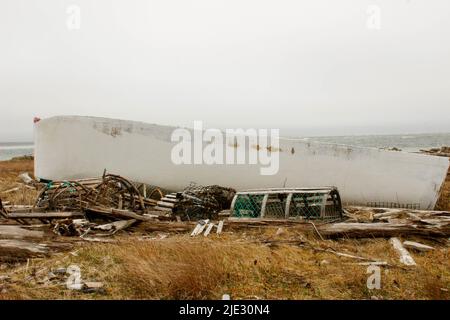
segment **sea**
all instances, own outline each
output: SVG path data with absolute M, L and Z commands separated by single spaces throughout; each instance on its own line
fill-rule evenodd
M 416 152 L 425 149 L 435 148 L 443 146 L 450 146 L 450 133 L 442 133 L 436 134 L 408 134 L 386 135 L 363 135 L 341 136 L 302 137 L 299 138 L 309 141 L 315 141 L 340 144 L 354 146 L 381 148 L 397 148 L 407 152 Z M 8 160 L 12 158 L 27 155 L 33 155 L 34 146 L 32 142 L 0 142 L 0 161 L 4 160 Z

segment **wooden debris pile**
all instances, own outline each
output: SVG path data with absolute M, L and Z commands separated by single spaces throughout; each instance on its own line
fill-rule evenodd
M 143 195 L 135 184 L 120 175 L 109 174 L 105 172 L 101 178 L 95 178 L 66 181 L 51 181 L 41 180 L 40 182 L 30 181 L 28 175 L 20 176 L 39 191 L 33 206 L 17 206 L 10 205 L 4 206 L 0 204 L 0 215 L 8 219 L 13 219 L 23 224 L 27 224 L 27 219 L 36 219 L 48 224 L 51 220 L 62 219 L 83 218 L 87 215 L 94 214 L 113 219 L 135 219 L 146 221 L 151 219 L 143 215 L 154 211 L 159 198 L 163 197 L 162 191 L 155 187 L 147 193 L 146 187 L 142 183 L 143 189 Z
M 349 238 L 394 237 L 402 235 L 410 235 L 428 237 L 450 237 L 450 212 L 444 211 L 432 211 L 380 208 L 356 207 L 347 207 L 346 212 L 347 220 L 335 223 L 321 223 L 311 224 L 311 222 L 300 220 L 264 219 L 238 218 L 229 218 L 226 225 L 227 227 L 240 229 L 243 228 L 275 226 L 287 226 L 306 231 L 311 231 L 317 233 L 326 238 Z
M 112 208 L 142 213 L 149 207 L 155 207 L 157 200 L 143 197 L 132 182 L 121 176 L 112 174 L 106 174 L 100 179 L 85 179 L 81 180 L 49 182 L 42 189 L 38 196 L 34 207 L 48 211 L 82 211 L 90 207 L 94 207 Z

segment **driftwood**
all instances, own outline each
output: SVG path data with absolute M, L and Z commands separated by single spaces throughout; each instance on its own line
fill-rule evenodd
M 90 207 L 85 210 L 88 213 L 93 213 L 102 215 L 112 217 L 119 219 L 135 219 L 141 221 L 154 221 L 155 219 L 151 217 L 146 216 L 137 214 L 131 211 L 110 208 L 98 207 Z
M 9 213 L 7 214 L 7 218 L 12 219 L 27 219 L 25 218 L 34 219 L 55 219 L 76 218 L 81 218 L 85 215 L 81 212 L 41 212 L 19 213 L 15 212 L 13 213 Z
M 11 238 L 16 239 L 35 238 L 43 238 L 44 234 L 44 232 L 43 231 L 31 230 L 26 229 L 19 226 L 13 225 L 0 225 L 0 238 Z
M 340 237 L 358 238 L 369 237 L 389 237 L 403 235 L 413 235 L 424 236 L 445 237 L 450 235 L 450 224 L 442 225 L 422 225 L 406 223 L 347 223 L 340 223 L 318 226 L 319 231 L 323 236 L 331 238 Z
M 389 239 L 394 249 L 396 250 L 399 255 L 400 262 L 408 266 L 414 266 L 417 264 L 416 263 L 409 253 L 403 246 L 400 240 L 399 239 L 394 237 L 394 238 Z
M 434 250 L 434 248 L 430 246 L 421 243 L 410 241 L 404 241 L 403 244 L 404 247 L 408 249 L 411 249 L 419 251 L 424 251 L 422 252 Z
M 400 221 L 404 223 L 391 223 L 387 222 L 369 223 L 350 223 L 348 222 L 315 224 L 315 227 L 307 221 L 300 221 L 281 219 L 262 219 L 240 218 L 229 218 L 224 225 L 228 228 L 235 229 L 258 227 L 273 227 L 277 226 L 294 227 L 298 230 L 305 231 L 314 231 L 325 238 L 334 238 L 345 237 L 354 238 L 377 237 L 385 237 L 389 238 L 394 236 L 407 235 L 427 236 L 438 237 L 448 237 L 450 234 L 450 222 L 443 219 L 436 219 L 433 224 L 421 222 L 417 223 L 405 219 Z

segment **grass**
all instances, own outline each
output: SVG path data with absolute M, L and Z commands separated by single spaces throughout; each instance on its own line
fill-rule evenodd
M 0 197 L 3 202 L 9 201 L 12 204 L 17 204 L 30 205 L 34 203 L 37 193 L 37 191 L 28 189 L 22 184 L 18 175 L 24 172 L 28 172 L 32 177 L 34 170 L 33 160 L 25 159 L 16 159 L 18 160 L 0 161 Z M 19 186 L 19 190 L 4 194 L 1 192 L 9 190 Z
M 229 234 L 220 237 L 196 238 L 180 235 L 160 240 L 140 240 L 128 237 L 115 244 L 104 244 L 84 245 L 74 253 L 60 253 L 48 259 L 31 260 L 27 266 L 13 267 L 8 272 L 13 275 L 6 292 L 0 295 L 0 299 L 187 299 L 220 299 L 223 294 L 230 294 L 233 299 L 369 299 L 373 296 L 382 299 L 449 299 L 450 278 L 448 250 L 444 247 L 429 253 L 412 254 L 419 267 L 405 268 L 397 264 L 398 258 L 387 241 L 383 239 L 359 241 L 343 240 L 338 242 L 309 240 L 316 247 L 331 246 L 343 252 L 387 260 L 394 267 L 381 267 L 381 290 L 368 290 L 366 283 L 368 277 L 367 266 L 356 265 L 356 260 L 337 256 L 327 252 L 314 251 L 308 248 L 289 245 L 266 246 L 254 241 L 244 240 L 241 234 Z M 39 283 L 51 269 L 66 267 L 74 263 L 80 267 L 83 279 L 103 282 L 106 286 L 106 294 L 88 294 L 66 289 L 63 285 L 53 285 L 48 282 Z M 268 236 L 263 233 L 252 235 L 251 239 L 262 239 Z

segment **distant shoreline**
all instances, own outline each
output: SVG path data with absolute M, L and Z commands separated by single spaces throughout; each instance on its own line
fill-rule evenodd
M 329 136 L 296 137 L 304 140 L 360 147 L 401 150 L 407 152 L 418 152 L 422 149 L 427 149 L 438 148 L 444 146 L 450 146 L 450 133 L 425 133 L 418 134 L 366 135 Z M 34 142 L 21 141 L 23 142 L 0 142 L 0 160 L 8 160 L 12 158 L 29 155 L 33 155 L 34 151 Z

